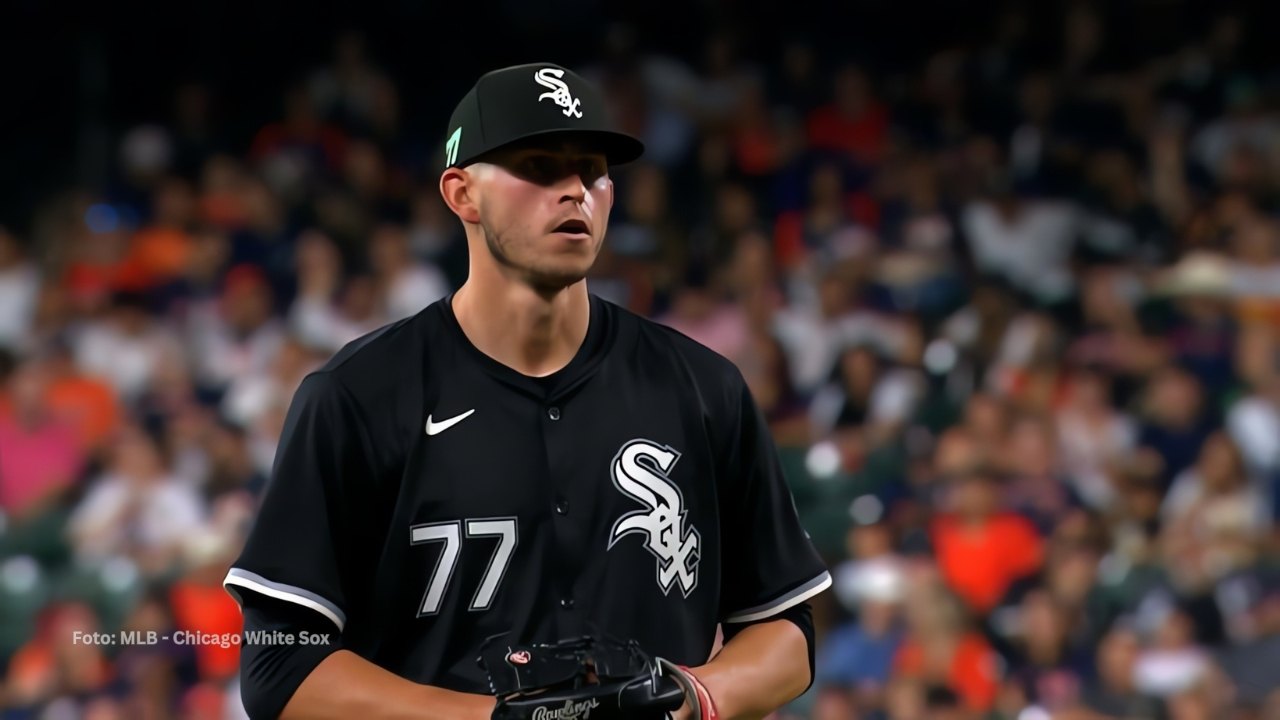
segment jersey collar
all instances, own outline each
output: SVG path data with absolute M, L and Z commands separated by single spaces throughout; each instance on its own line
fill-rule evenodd
M 471 361 L 496 380 L 540 401 L 554 401 L 570 395 L 597 371 L 614 340 L 616 325 L 612 317 L 612 309 L 607 302 L 593 294 L 589 294 L 590 312 L 587 334 L 572 360 L 563 368 L 547 377 L 534 377 L 523 374 L 487 355 L 474 346 L 463 331 L 452 309 L 454 293 L 450 293 L 438 303 L 444 325 Z

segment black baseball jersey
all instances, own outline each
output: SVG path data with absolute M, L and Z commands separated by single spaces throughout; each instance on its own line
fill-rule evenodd
M 752 622 L 780 613 L 826 589 L 832 580 L 799 521 L 765 424 L 739 372 L 729 361 L 680 334 L 591 295 L 588 337 L 570 364 L 547 379 L 524 376 L 481 353 L 467 340 L 451 310 L 450 297 L 351 344 L 303 381 L 291 405 L 258 518 L 224 586 L 234 595 L 248 591 L 306 606 L 330 619 L 342 634 L 344 647 L 407 679 L 465 692 L 485 692 L 486 682 L 475 660 L 486 637 L 509 632 L 522 643 L 552 641 L 594 633 L 639 641 L 648 652 L 691 666 L 707 661 L 718 623 Z

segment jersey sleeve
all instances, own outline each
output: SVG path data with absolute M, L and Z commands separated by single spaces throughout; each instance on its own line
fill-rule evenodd
M 295 394 L 284 423 L 271 477 L 243 551 L 224 579 L 224 587 L 243 607 L 245 591 L 306 607 L 329 619 L 340 631 L 345 627 L 347 600 L 358 580 L 350 550 L 356 543 L 356 529 L 370 473 L 359 417 L 347 391 L 328 372 L 309 374 Z
M 832 585 L 830 574 L 800 521 L 768 426 L 741 376 L 736 375 L 736 387 L 730 391 L 733 427 L 725 453 L 727 469 L 721 502 L 723 510 L 721 548 L 724 559 L 721 611 L 722 621 L 728 623 L 749 623 L 771 618 L 819 594 Z

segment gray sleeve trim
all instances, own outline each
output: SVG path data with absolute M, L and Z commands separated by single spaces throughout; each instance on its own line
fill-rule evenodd
M 751 622 L 767 618 L 782 612 L 818 594 L 832 585 L 832 579 L 828 571 L 823 571 L 823 573 L 802 585 L 783 595 L 768 602 L 730 614 L 723 622 L 730 623 Z
M 239 603 L 243 604 L 236 588 L 244 588 L 265 596 L 293 603 L 313 610 L 323 615 L 335 624 L 339 631 L 343 631 L 346 621 L 345 613 L 335 604 L 315 593 L 301 588 L 268 580 L 257 574 L 238 568 L 231 568 L 223 582 L 223 586 Z

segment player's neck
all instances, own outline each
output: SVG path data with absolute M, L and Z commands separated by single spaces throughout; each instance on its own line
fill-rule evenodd
M 469 279 L 455 294 L 452 300 L 452 310 L 468 340 L 483 353 L 522 374 L 538 377 L 549 375 L 563 368 L 573 359 L 586 337 L 590 319 L 590 303 L 585 281 L 581 281 L 546 298 L 524 285 L 509 283 L 493 288 L 479 288 Z

